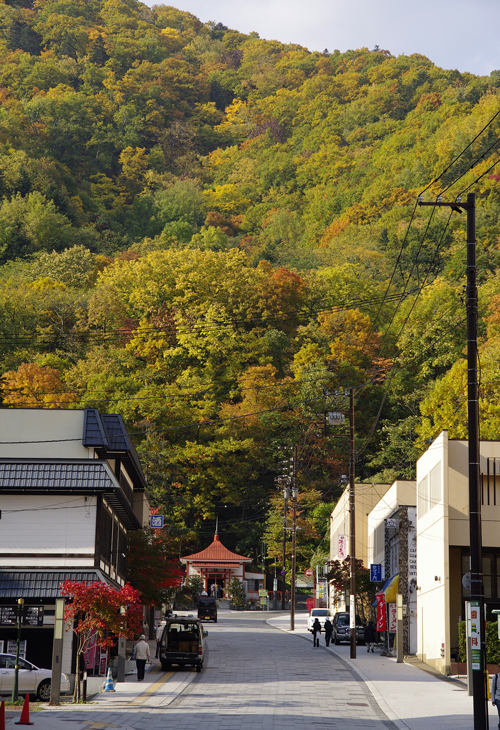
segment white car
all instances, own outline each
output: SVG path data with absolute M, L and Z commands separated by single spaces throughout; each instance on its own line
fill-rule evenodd
M 327 617 L 332 622 L 333 615 L 332 610 L 325 608 L 312 608 L 308 617 L 307 626 L 308 630 L 312 630 L 313 623 L 317 617 L 319 621 L 323 629 Z
M 36 694 L 37 698 L 43 702 L 50 700 L 50 695 L 52 672 L 48 669 L 39 668 L 33 664 L 21 658 L 19 660 L 18 683 L 18 690 L 19 696 L 23 696 L 27 694 Z M 13 689 L 16 657 L 12 654 L 0 654 L 0 694 L 11 694 Z M 70 684 L 67 675 L 61 673 L 61 694 L 67 694 L 70 690 Z

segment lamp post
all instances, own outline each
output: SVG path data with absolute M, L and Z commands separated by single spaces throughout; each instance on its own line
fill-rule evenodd
M 14 678 L 13 688 L 12 693 L 12 701 L 13 703 L 17 702 L 18 698 L 18 686 L 19 664 L 19 659 L 21 635 L 22 621 L 24 599 L 19 597 L 18 601 L 17 622 L 17 631 L 16 654 Z

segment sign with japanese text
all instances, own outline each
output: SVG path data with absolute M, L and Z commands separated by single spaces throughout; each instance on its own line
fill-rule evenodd
M 471 643 L 471 650 L 472 670 L 477 671 L 481 671 L 481 647 L 480 638 L 481 618 L 479 601 L 470 601 L 470 625 L 469 632 Z
M 105 676 L 106 674 L 107 660 L 107 649 L 103 651 L 101 648 L 101 650 L 99 664 L 99 675 L 101 676 Z
M 408 583 L 415 582 L 417 581 L 417 556 L 416 523 L 416 509 L 413 507 L 409 507 L 408 510 Z
M 0 606 L 0 624 L 5 625 L 16 625 L 17 621 L 17 607 L 12 605 L 10 606 Z
M 389 625 L 389 629 L 388 629 L 390 633 L 396 633 L 397 629 L 397 610 L 396 603 L 388 603 Z
M 338 538 L 338 555 L 340 559 L 345 559 L 347 556 L 347 548 L 348 540 L 346 535 L 339 535 Z
M 150 527 L 153 529 L 162 529 L 164 525 L 164 517 L 161 515 L 151 515 L 150 518 Z
M 376 614 L 377 618 L 376 625 L 376 631 L 386 631 L 387 629 L 386 607 L 385 596 L 382 592 L 376 595 Z
M 42 626 L 44 622 L 44 610 L 43 606 L 23 606 L 23 624 L 29 626 Z
M 380 564 L 370 564 L 370 581 L 373 582 L 381 582 L 382 580 L 382 565 Z

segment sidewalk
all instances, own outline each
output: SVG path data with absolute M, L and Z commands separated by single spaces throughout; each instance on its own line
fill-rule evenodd
M 45 704 L 42 709 L 31 713 L 30 719 L 35 730 L 83 730 L 108 727 L 114 730 L 134 730 L 131 726 L 138 713 L 170 705 L 197 675 L 190 672 L 162 671 L 158 660 L 154 658 L 155 642 L 151 642 L 152 663 L 147 666 L 144 681 L 138 683 L 136 674 L 127 675 L 123 683 L 114 682 L 115 692 L 102 692 L 94 696 L 85 705 L 75 705 L 63 703 L 55 708 Z M 6 713 L 6 728 L 14 730 L 21 714 L 9 708 Z M 128 709 L 126 717 L 123 712 Z
M 452 679 L 440 678 L 418 668 L 418 663 L 397 663 L 395 659 L 381 656 L 380 652 L 368 653 L 365 646 L 357 646 L 356 659 L 350 660 L 350 647 L 346 645 L 325 647 L 323 634 L 319 651 L 333 652 L 355 671 L 366 684 L 382 710 L 387 716 L 401 730 L 469 730 L 473 727 L 472 702 L 463 683 Z M 307 630 L 307 615 L 298 615 L 295 620 L 295 630 L 293 634 L 300 641 L 306 640 L 312 642 L 312 635 Z M 268 619 L 267 624 L 284 631 L 289 631 L 289 615 Z M 496 709 L 489 704 L 490 727 L 496 727 L 498 715 Z

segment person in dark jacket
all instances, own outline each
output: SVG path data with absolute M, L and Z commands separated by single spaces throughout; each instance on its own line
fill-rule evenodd
M 327 647 L 328 647 L 330 643 L 333 630 L 333 627 L 329 618 L 327 617 L 324 624 L 325 638 L 325 642 Z
M 313 647 L 319 647 L 319 637 L 321 633 L 321 625 L 318 619 L 319 618 L 316 618 L 313 624 L 311 631 L 313 635 Z
M 371 647 L 372 654 L 374 653 L 374 649 L 376 637 L 375 627 L 374 626 L 373 621 L 369 621 L 368 625 L 365 629 L 364 634 L 365 642 L 367 646 L 367 652 L 369 652 Z

